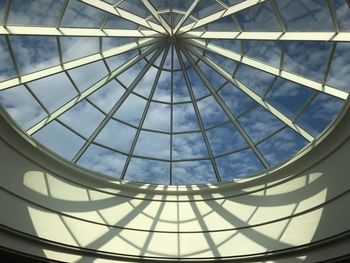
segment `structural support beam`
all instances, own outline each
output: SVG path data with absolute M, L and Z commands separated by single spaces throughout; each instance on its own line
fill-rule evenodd
M 159 15 L 157 11 L 154 7 L 149 1 L 150 0 L 141 0 L 144 5 L 149 11 L 152 15 L 160 24 L 166 31 L 167 33 L 171 35 L 172 30 L 165 20 L 164 20 L 162 16 Z
M 185 47 L 181 50 L 198 75 L 203 83 L 204 83 L 206 87 L 217 102 L 226 115 L 230 120 L 246 142 L 253 151 L 257 157 L 260 161 L 266 168 L 270 166 L 268 162 L 248 135 L 236 118 L 232 113 L 223 100 L 217 93 L 215 89 L 207 78 L 203 72 L 196 63 Z
M 198 107 L 192 87 L 192 85 L 190 81 L 187 73 L 185 67 L 182 57 L 177 47 L 176 49 L 177 55 L 178 57 L 182 72 L 184 76 L 188 92 L 189 92 L 197 120 L 200 127 L 203 138 L 208 152 L 208 155 L 210 159 L 217 181 L 219 182 L 221 181 L 221 177 L 218 169 L 217 166 L 215 158 L 209 142 L 209 139 L 206 133 L 204 124 Z
M 232 84 L 238 88 L 261 106 L 267 110 L 280 120 L 299 134 L 308 141 L 311 142 L 315 139 L 311 134 L 306 131 L 273 106 L 258 95 L 242 83 L 236 79 L 231 76 L 231 75 L 205 56 L 204 56 L 197 50 L 192 47 L 188 47 L 186 48 L 192 52 L 192 53 L 217 72 Z
M 138 30 L 116 29 L 103 29 L 79 28 L 66 28 L 62 27 L 58 28 L 52 27 L 45 27 L 23 26 L 0 26 L 0 35 L 18 35 L 53 36 L 75 36 L 82 37 L 86 36 L 91 37 L 122 37 L 145 38 L 157 38 L 163 37 L 165 36 L 152 30 Z
M 190 15 L 194 9 L 200 1 L 201 0 L 194 0 L 193 2 L 184 15 L 180 20 L 176 26 L 175 26 L 173 34 L 176 34 L 183 24 L 187 19 Z
M 144 39 L 146 40 L 139 41 L 139 43 L 134 42 L 104 51 L 100 53 L 95 54 L 82 58 L 68 62 L 39 71 L 8 80 L 0 83 L 0 91 L 6 89 L 22 84 L 42 78 L 68 70 L 88 64 L 94 62 L 114 56 L 142 47 L 159 42 L 159 40 L 155 39 Z
M 155 49 L 159 47 L 159 44 L 154 44 L 147 49 L 142 53 L 130 60 L 96 83 L 77 96 L 75 97 L 52 113 L 47 117 L 42 120 L 26 131 L 30 135 L 31 135 L 52 121 L 58 118 L 62 114 L 73 107 L 81 101 L 83 100 L 100 88 L 119 75 L 147 56 L 152 53 Z
M 217 31 L 213 32 L 207 31 L 208 32 L 196 31 L 191 31 L 181 35 L 182 38 L 197 39 L 216 39 L 249 40 L 276 40 L 285 41 L 327 41 L 346 42 L 350 41 L 350 32 L 338 32 L 340 33 L 332 32 L 226 32 L 228 31 L 223 32 Z
M 219 19 L 238 12 L 253 6 L 264 2 L 268 0 L 246 0 L 230 7 L 227 9 L 222 10 L 203 18 L 197 21 L 182 27 L 179 30 L 180 33 L 184 33 L 195 29 L 207 24 L 215 21 Z
M 125 10 L 114 6 L 106 2 L 99 0 L 79 0 L 79 1 L 87 4 L 98 9 L 106 12 L 110 14 L 118 16 L 137 24 L 166 35 L 167 33 L 163 27 L 162 26 L 150 21 L 148 21 L 145 19 L 129 12 Z
M 283 70 L 274 67 L 250 58 L 245 56 L 241 56 L 240 54 L 212 44 L 207 44 L 202 41 L 196 40 L 190 40 L 186 41 L 190 44 L 186 46 L 191 49 L 192 45 L 196 46 L 203 49 L 210 51 L 225 57 L 238 62 L 266 72 L 273 75 L 278 76 L 282 78 L 305 86 L 310 88 L 336 97 L 344 100 L 348 98 L 348 93 L 346 92 L 323 84 Z
M 129 96 L 137 85 L 141 80 L 156 60 L 160 55 L 163 51 L 165 49 L 161 47 L 156 50 L 156 51 L 146 65 L 146 66 L 143 67 L 141 71 L 133 81 L 124 93 L 119 99 L 110 111 L 105 117 L 93 133 L 84 144 L 78 152 L 74 157 L 72 161 L 72 162 L 76 163 L 99 134 L 113 116 Z M 116 72 L 113 76 L 113 78 L 117 76 Z M 144 55 L 145 52 L 144 52 L 140 55 Z

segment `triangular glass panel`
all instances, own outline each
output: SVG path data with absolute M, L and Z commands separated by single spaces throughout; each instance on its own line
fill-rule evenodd
M 88 5 L 76 0 L 70 0 L 66 9 L 60 26 L 65 27 L 72 27 L 95 28 L 100 28 L 108 17 L 108 13 L 102 11 L 89 5 Z

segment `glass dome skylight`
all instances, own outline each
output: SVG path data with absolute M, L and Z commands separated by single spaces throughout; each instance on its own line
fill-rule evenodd
M 158 184 L 183 184 L 214 183 L 250 175 L 265 170 L 290 158 L 320 135 L 332 122 L 341 110 L 350 90 L 350 1 L 344 0 L 84 0 L 0 0 L 0 105 L 23 130 L 44 146 L 69 161 L 93 171 L 119 179 Z

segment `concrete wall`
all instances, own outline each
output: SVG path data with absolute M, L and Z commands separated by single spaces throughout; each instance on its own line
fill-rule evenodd
M 338 125 L 311 147 L 289 162 L 266 174 L 230 183 L 215 185 L 176 187 L 154 186 L 113 181 L 76 168 L 55 156 L 48 154 L 7 121 L 6 115 L 0 117 L 0 164 L 1 168 L 0 183 L 0 246 L 36 256 L 69 262 L 142 261 L 170 260 L 208 261 L 217 260 L 259 262 L 313 262 L 346 255 L 350 250 L 350 110 L 337 119 Z

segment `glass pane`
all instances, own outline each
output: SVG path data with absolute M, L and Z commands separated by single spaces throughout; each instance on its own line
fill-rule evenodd
M 260 60 L 273 66 L 278 68 L 280 67 L 281 53 L 281 43 L 277 41 L 261 41 L 249 40 L 243 42 L 244 44 L 244 54 L 248 56 L 249 57 Z
M 176 71 L 178 72 L 173 72 L 173 98 L 174 102 L 190 101 L 190 96 L 188 90 L 182 71 Z
M 127 156 L 122 155 L 120 154 L 95 145 L 91 145 L 82 156 L 77 163 L 77 164 L 90 170 L 98 172 L 107 175 L 117 178 L 119 178 L 122 172 Z
M 179 160 L 197 158 L 208 158 L 208 153 L 204 139 L 201 132 L 196 132 L 198 133 L 192 133 L 176 135 L 173 135 L 173 159 L 175 160 Z
M 263 2 L 263 3 L 255 5 L 240 12 L 236 13 L 236 17 L 239 24 L 243 31 L 279 31 L 281 30 L 271 5 L 270 2 Z
M 266 98 L 271 104 L 281 111 L 287 116 L 292 119 L 299 111 L 310 98 L 314 95 L 316 91 L 308 88 L 304 86 L 285 80 L 281 78 L 278 78 L 273 85 Z
M 226 153 L 232 152 L 234 151 L 248 146 L 240 134 L 232 124 L 224 124 L 226 125 L 207 131 L 207 134 L 214 156 L 220 155 Z
M 130 43 L 135 42 L 136 40 L 135 38 L 123 37 L 103 37 L 102 40 L 102 49 L 103 51 L 117 47 Z
M 214 52 L 207 51 L 206 54 L 207 57 L 214 62 L 223 69 L 232 75 L 235 70 L 237 66 L 237 62 L 235 61 L 219 55 L 216 53 L 212 53 Z
M 75 84 L 81 92 L 87 89 L 96 83 L 104 77 L 108 75 L 108 72 L 103 62 L 102 61 L 98 61 L 93 63 L 82 66 L 68 71 Z
M 197 102 L 198 106 L 205 128 L 209 128 L 216 125 L 223 124 L 224 122 L 228 120 L 228 118 L 220 106 L 214 98 L 214 97 L 211 96 L 206 98 L 199 101 Z
M 151 103 L 147 113 L 143 128 L 167 132 L 171 131 L 170 130 L 170 117 L 171 119 L 170 105 L 169 105 L 158 103 L 152 102 L 154 103 Z
M 134 29 L 134 30 L 138 28 L 138 25 L 132 22 L 122 18 L 118 16 L 113 15 L 109 15 L 108 19 L 104 28 L 108 29 L 112 28 L 113 29 Z
M 337 43 L 336 49 L 333 58 L 329 74 L 327 80 L 327 84 L 328 84 L 336 88 L 341 89 L 345 91 L 350 92 L 350 66 L 349 68 L 350 62 L 350 43 Z
M 197 184 L 212 183 L 216 183 L 217 181 L 211 162 L 208 160 L 203 160 L 201 161 L 175 162 L 172 165 L 172 183 L 175 185 Z
M 193 11 L 192 11 L 191 15 L 195 16 L 196 18 L 200 19 L 207 16 L 224 9 L 224 7 L 215 1 L 211 0 L 201 0 L 197 5 Z
M 225 48 L 226 49 L 230 50 L 239 54 L 241 54 L 241 40 L 230 40 L 222 39 L 218 40 L 212 39 L 214 40 L 209 40 L 208 43 Z
M 125 0 L 120 4 L 117 6 L 125 10 L 142 17 L 146 17 L 150 15 L 150 12 L 148 11 L 140 0 Z
M 228 83 L 219 91 L 219 95 L 220 95 L 222 99 L 230 110 L 236 117 L 243 113 L 244 112 L 253 105 L 256 103 L 246 95 L 232 84 Z
M 78 94 L 74 88 L 72 84 L 65 73 L 62 73 L 43 78 L 36 81 L 27 84 L 37 97 L 50 112 L 57 110 L 58 108 L 62 106 Z
M 156 100 L 160 101 L 169 102 L 171 101 L 171 88 L 170 90 L 171 82 L 171 73 L 166 71 L 162 71 L 158 82 L 157 85 L 153 99 Z
M 94 54 L 99 52 L 99 39 L 95 37 L 61 37 L 60 40 L 63 61 L 70 61 L 75 59 L 82 58 L 89 55 Z
M 135 64 L 118 76 L 117 79 L 122 82 L 122 83 L 125 87 L 129 87 L 132 84 L 136 77 L 137 76 L 139 75 L 142 69 L 142 68 L 146 66 L 146 62 L 143 60 L 141 60 L 141 61 Z
M 0 36 L 0 62 L 1 60 L 0 67 L 0 83 L 2 80 L 6 80 L 16 76 L 17 74 L 15 68 L 14 68 L 10 53 L 5 38 L 6 37 Z
M 96 8 L 90 6 L 79 1 L 75 0 L 70 0 L 65 12 L 61 25 L 61 26 L 66 27 L 74 27 L 95 28 L 99 28 L 107 17 L 106 13 Z
M 284 126 L 282 122 L 269 112 L 260 106 L 257 106 L 252 110 L 242 116 L 239 121 L 251 139 L 256 143 L 273 133 Z
M 33 137 L 42 144 L 52 151 L 66 159 L 71 160 L 83 145 L 84 144 L 84 140 L 66 128 L 62 125 L 55 121 L 53 121 L 34 134 Z
M 130 94 L 121 106 L 114 115 L 114 117 L 130 124 L 138 126 L 142 115 L 146 105 L 146 100 L 143 99 L 137 96 Z
M 346 0 L 333 0 L 333 4 L 335 9 L 337 21 L 339 27 L 341 31 L 350 31 L 350 5 L 348 1 Z
M 225 79 L 218 73 L 203 62 L 199 62 L 198 65 L 200 69 L 204 74 L 205 76 L 209 81 L 213 87 L 213 88 L 217 90 L 219 88 L 225 83 L 226 83 L 226 79 Z
M 40 36 L 10 36 L 11 43 L 12 47 L 17 63 L 17 65 L 21 74 L 25 74 L 48 68 L 49 67 L 59 64 L 58 50 L 57 46 L 57 42 L 55 37 Z
M 61 121 L 79 133 L 87 138 L 91 135 L 102 121 L 104 119 L 104 115 L 101 113 L 89 103 L 85 101 L 82 101 L 72 108 L 60 116 L 59 119 Z
M 96 138 L 96 142 L 112 148 L 121 151 L 125 153 L 129 153 L 130 148 L 134 139 L 136 133 L 136 129 L 133 128 L 117 121 L 112 120 L 111 119 Z
M 344 101 L 331 96 L 326 94 L 320 93 L 300 116 L 296 122 L 309 131 L 313 136 L 317 137 L 335 118 L 344 105 Z
M 125 180 L 137 182 L 145 182 L 155 184 L 169 184 L 170 168 L 170 163 L 152 160 L 141 159 L 137 158 L 132 158 L 129 165 L 125 175 Z
M 209 31 L 226 31 L 230 32 L 235 31 L 235 32 L 239 31 L 239 30 L 236 25 L 231 16 L 226 16 L 222 18 L 206 25 L 205 24 L 205 29 Z
M 125 90 L 119 83 L 114 80 L 112 80 L 106 84 L 99 89 L 87 98 L 107 114 L 120 98 L 123 94 Z
M 37 123 L 45 117 L 47 116 L 45 112 L 24 86 L 17 86 L 10 89 L 4 90 L 0 92 L 0 104 L 10 115 L 24 130 L 28 129 Z
M 264 169 L 264 168 L 252 150 L 247 150 L 236 153 L 220 158 L 216 159 L 216 163 L 221 176 L 222 180 L 229 180 L 238 178 L 243 177 L 255 173 Z
M 274 165 L 283 161 L 289 158 L 294 155 L 305 146 L 308 142 L 290 128 L 286 128 L 257 146 L 259 149 L 270 164 Z
M 323 81 L 324 76 L 326 69 L 330 53 L 331 46 L 332 44 L 328 42 L 299 42 L 287 42 L 285 52 L 283 69 L 290 72 L 305 76 L 305 77 L 319 81 Z
M 2 23 L 3 21 L 3 17 L 5 10 L 5 9 L 7 5 L 7 1 L 0 1 L 0 25 L 4 23 Z
M 12 2 L 7 24 L 10 25 L 34 25 L 55 26 L 58 18 L 61 12 L 63 6 L 64 0 L 25 0 L 27 1 L 19 0 L 12 0 Z M 7 2 L 3 0 L 2 2 Z
M 148 157 L 159 158 L 167 160 L 169 160 L 170 156 L 170 136 L 168 135 L 158 133 L 142 131 L 139 136 L 137 144 L 135 148 L 134 154 L 137 155 Z
M 184 104 L 179 104 L 173 105 L 173 132 L 181 132 L 188 131 L 199 130 L 199 126 L 195 113 L 192 103 L 188 103 Z
M 148 98 L 152 89 L 158 70 L 157 68 L 153 67 L 151 67 L 144 76 L 141 80 L 136 86 L 134 90 L 134 92 L 138 94 Z
M 234 77 L 241 82 L 250 89 L 262 97 L 271 84 L 275 76 L 272 75 L 264 72 L 258 69 L 257 69 L 244 65 L 241 64 L 238 69 Z
M 200 98 L 209 94 L 210 94 L 209 90 L 207 88 L 201 80 L 193 68 L 189 68 L 191 69 L 186 70 L 190 82 L 191 88 L 194 94 L 195 98 Z
M 311 0 L 280 0 L 276 2 L 281 14 L 282 19 L 286 27 L 287 31 L 333 31 L 333 26 L 328 7 L 327 1 Z
M 116 70 L 118 68 L 126 62 L 130 60 L 132 58 L 138 55 L 138 51 L 136 50 L 131 50 L 131 51 L 124 53 L 123 54 L 110 57 L 105 60 L 107 64 L 111 70 L 112 71 Z

